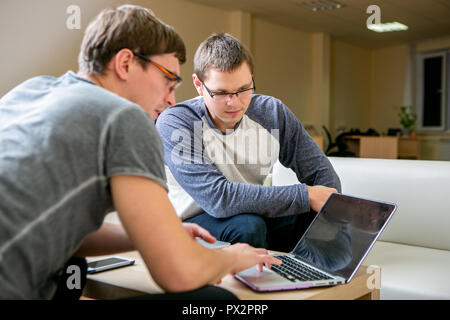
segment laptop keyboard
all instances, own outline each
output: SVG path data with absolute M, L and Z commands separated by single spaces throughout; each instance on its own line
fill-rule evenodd
M 306 281 L 323 280 L 332 279 L 332 278 L 323 273 L 316 270 L 305 265 L 286 255 L 275 255 L 275 257 L 279 259 L 283 262 L 281 266 L 275 265 L 271 265 L 271 270 L 279 274 L 285 278 L 293 282 L 298 281 Z

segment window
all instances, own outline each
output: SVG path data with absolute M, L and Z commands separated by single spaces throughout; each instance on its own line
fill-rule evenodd
M 431 53 L 427 53 L 419 54 L 418 58 L 417 79 L 417 97 L 416 102 L 417 106 L 418 126 L 419 130 L 427 130 L 439 131 L 450 130 L 450 106 L 448 96 L 448 85 L 450 85 L 450 75 L 448 63 L 450 55 L 450 50 Z

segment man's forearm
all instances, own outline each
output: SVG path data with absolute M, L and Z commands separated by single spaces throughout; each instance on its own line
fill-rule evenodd
M 217 218 L 224 218 L 243 213 L 253 213 L 267 217 L 278 217 L 291 215 L 309 211 L 310 209 L 307 190 L 305 185 L 279 186 L 262 186 L 225 181 L 220 184 L 213 187 L 206 185 L 201 189 L 196 185 L 189 185 L 188 187 L 196 202 L 209 214 Z
M 105 222 L 97 231 L 87 236 L 73 256 L 81 257 L 114 254 L 122 252 L 130 251 L 135 249 L 126 232 L 122 225 Z

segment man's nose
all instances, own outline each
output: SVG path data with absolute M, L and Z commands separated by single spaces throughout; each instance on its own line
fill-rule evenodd
M 169 106 L 174 106 L 176 104 L 176 100 L 175 93 L 173 90 L 172 92 L 168 92 L 170 93 L 166 96 L 165 101 L 165 103 Z
M 227 103 L 230 105 L 237 105 L 241 104 L 240 100 L 237 94 L 233 93 L 227 96 Z

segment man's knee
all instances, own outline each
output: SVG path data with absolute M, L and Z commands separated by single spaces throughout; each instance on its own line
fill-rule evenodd
M 247 243 L 255 247 L 260 247 L 267 248 L 267 227 L 265 222 L 263 218 L 259 216 L 251 214 L 241 214 L 231 218 L 234 220 L 232 224 L 229 225 L 228 232 L 228 241 L 232 243 L 242 242 Z

